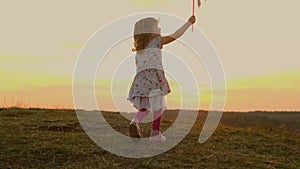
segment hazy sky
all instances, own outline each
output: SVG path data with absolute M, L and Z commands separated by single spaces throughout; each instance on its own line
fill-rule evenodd
M 72 107 L 72 76 L 76 59 L 81 49 L 90 36 L 100 28 L 110 22 L 123 16 L 143 12 L 160 12 L 167 13 L 188 19 L 191 14 L 191 1 L 181 0 L 155 0 L 149 1 L 143 0 L 97 1 L 41 1 L 33 0 L 21 1 L 11 0 L 2 2 L 0 9 L 1 30 L 0 35 L 0 106 L 12 106 L 10 105 L 49 107 Z M 222 60 L 227 80 L 228 92 L 225 110 L 300 110 L 300 47 L 299 0 L 289 0 L 285 1 L 273 0 L 258 1 L 234 0 L 219 1 L 213 0 L 202 1 L 203 6 L 196 10 L 197 21 L 196 25 L 212 42 L 216 48 Z M 201 87 L 201 109 L 208 109 L 210 104 L 209 85 L 202 68 L 199 68 L 199 72 L 203 72 L 203 81 L 199 82 Z M 100 95 L 97 97 L 107 101 L 105 109 L 113 110 L 114 105 L 110 100 L 111 96 L 105 82 L 100 80 L 95 91 L 106 89 L 108 93 Z M 175 91 L 169 98 L 169 108 L 178 106 L 178 94 L 176 84 L 170 79 Z M 174 43 L 165 48 L 181 56 L 180 43 Z M 126 40 L 124 45 L 129 47 L 129 54 L 132 46 L 131 40 Z M 161 25 L 167 24 L 168 20 L 161 19 Z M 184 36 L 194 36 L 190 30 Z M 172 33 L 163 31 L 163 34 Z M 126 85 L 123 91 L 128 90 Z M 123 104 L 128 104 L 125 99 Z

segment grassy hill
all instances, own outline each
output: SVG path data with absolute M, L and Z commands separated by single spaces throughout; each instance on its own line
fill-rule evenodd
M 228 112 L 224 113 L 221 122 L 219 126 L 211 138 L 203 144 L 198 143 L 199 134 L 208 112 L 203 111 L 199 111 L 197 120 L 191 131 L 185 139 L 172 149 L 163 154 L 151 158 L 133 159 L 117 156 L 110 153 L 95 144 L 85 133 L 81 127 L 74 110 L 19 109 L 17 108 L 10 108 L 8 109 L 0 109 L 0 150 L 0 168 L 97 168 L 207 168 L 211 169 L 224 168 L 242 169 L 249 168 L 262 169 L 266 168 L 271 169 L 275 168 L 282 169 L 300 169 L 300 112 L 252 112 L 246 113 Z M 127 135 L 129 121 L 118 113 L 114 112 L 104 112 L 105 119 L 119 132 Z M 163 116 L 162 129 L 165 130 L 173 123 L 177 116 L 177 110 L 166 110 Z M 146 137 L 150 130 L 150 123 L 142 125 Z

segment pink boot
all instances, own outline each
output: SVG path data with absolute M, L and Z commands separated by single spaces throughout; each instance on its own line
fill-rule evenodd
M 166 137 L 162 135 L 160 131 L 158 130 L 152 130 L 151 133 L 150 140 L 153 141 L 158 141 L 162 142 L 166 141 Z

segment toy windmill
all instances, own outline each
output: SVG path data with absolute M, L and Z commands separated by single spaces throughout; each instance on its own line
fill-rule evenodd
M 192 16 L 194 16 L 195 12 L 195 0 L 192 0 Z M 201 4 L 201 0 L 197 0 L 198 2 L 198 8 L 200 8 Z M 192 25 L 192 32 L 194 29 L 194 25 Z

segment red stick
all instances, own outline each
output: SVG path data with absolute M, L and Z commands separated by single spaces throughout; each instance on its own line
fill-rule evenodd
M 192 16 L 194 16 L 195 10 L 195 0 L 192 0 Z M 192 33 L 194 30 L 194 23 L 192 26 Z

